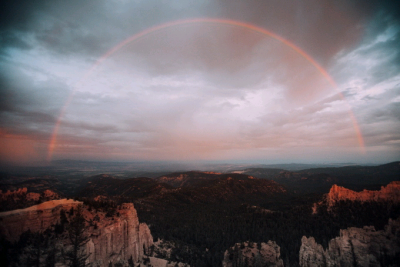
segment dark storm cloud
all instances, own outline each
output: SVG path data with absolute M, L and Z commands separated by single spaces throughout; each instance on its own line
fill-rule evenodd
M 61 79 L 49 76 L 45 81 L 35 81 L 34 76 L 38 74 L 43 74 L 40 69 L 30 68 L 28 65 L 27 67 L 16 64 L 18 67 L 8 62 L 0 65 L 0 93 L 2 105 L 1 105 L 0 109 L 11 111 L 17 109 L 23 108 L 29 110 L 30 108 L 35 109 L 39 108 L 48 109 L 54 112 L 54 108 L 58 109 L 61 104 L 65 101 L 68 91 L 65 84 L 63 84 Z
M 376 12 L 381 12 L 385 18 L 397 19 L 398 10 L 394 1 L 330 1 L 264 1 L 258 0 L 242 1 L 236 0 L 228 1 L 95 1 L 57 1 L 8 1 L 3 6 L 0 18 L 0 30 L 2 41 L 2 47 L 15 47 L 27 49 L 32 46 L 24 35 L 33 33 L 34 39 L 44 46 L 59 53 L 76 53 L 97 57 L 126 38 L 144 29 L 173 20 L 197 17 L 217 17 L 242 20 L 266 28 L 290 40 L 310 54 L 323 64 L 327 63 L 333 55 L 345 48 L 352 47 L 360 41 L 364 29 L 361 25 Z M 378 29 L 384 25 L 376 25 Z M 227 51 L 233 51 L 230 46 Z
M 368 8 L 366 4 L 359 5 L 347 4 L 348 0 L 333 4 L 328 1 L 321 2 L 309 1 L 227 1 L 204 2 L 200 1 L 78 1 L 59 1 L 6 1 L 9 3 L 3 5 L 1 17 L 1 32 L 13 31 L 34 32 L 40 41 L 56 50 L 82 50 L 86 52 L 102 50 L 98 46 L 106 47 L 125 37 L 127 32 L 134 33 L 147 28 L 170 20 L 201 16 L 214 16 L 232 18 L 255 23 L 295 41 L 301 46 L 306 44 L 310 46 L 307 50 L 316 52 L 317 56 L 322 55 L 328 51 L 335 52 L 335 47 L 341 47 L 343 42 L 349 42 L 348 39 L 357 38 L 356 34 L 350 34 L 343 36 L 343 32 L 352 31 L 353 23 L 363 18 L 372 8 Z M 329 18 L 332 23 L 319 23 Z M 325 50 L 320 52 L 321 41 Z M 15 36 L 15 43 L 22 42 Z M 346 21 L 337 16 L 350 20 Z
M 99 56 L 110 48 L 131 35 L 152 26 L 171 20 L 194 16 L 201 16 L 202 8 L 197 1 L 185 1 L 172 4 L 168 1 L 97 1 L 93 0 L 87 1 L 67 1 L 58 0 L 54 1 L 9 1 L 1 7 L 0 22 L 1 43 L 2 48 L 10 47 L 29 48 L 30 46 L 24 35 L 31 34 L 42 45 L 58 53 L 74 53 Z
M 7 128 L 10 133 L 17 134 L 25 134 L 39 136 L 42 138 L 49 138 L 51 132 L 57 119 L 57 116 L 60 110 L 60 106 L 65 102 L 66 90 L 59 90 L 66 87 L 58 81 L 50 79 L 46 81 L 39 82 L 35 82 L 30 75 L 19 73 L 16 68 L 8 63 L 3 63 L 0 69 L 0 119 L 2 128 Z M 28 67 L 27 70 L 33 70 Z

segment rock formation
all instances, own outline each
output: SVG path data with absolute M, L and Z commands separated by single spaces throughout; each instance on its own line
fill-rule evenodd
M 325 195 L 323 200 L 317 203 L 314 203 L 312 209 L 312 214 L 317 214 L 320 207 L 326 206 L 329 212 L 338 202 L 347 200 L 349 201 L 372 202 L 372 201 L 381 202 L 400 203 L 400 181 L 393 181 L 386 186 L 382 186 L 380 191 L 365 190 L 358 192 L 340 186 L 334 185 L 332 186 L 328 194 Z
M 153 245 L 153 239 L 147 225 L 143 223 L 139 224 L 139 223 L 136 211 L 132 203 L 125 203 L 116 211 L 120 214 L 115 218 L 110 219 L 104 218 L 100 219 L 97 229 L 89 229 L 89 241 L 86 245 L 86 250 L 90 255 L 87 261 L 94 266 L 108 266 L 108 262 L 117 263 L 126 263 L 131 257 L 134 262 L 140 261 L 144 253 L 149 251 L 151 245 Z
M 70 199 L 62 199 L 60 200 L 55 200 L 49 201 L 23 209 L 11 210 L 13 211 L 0 212 L 0 234 L 10 241 L 17 241 L 22 233 L 28 230 L 32 232 L 37 232 L 46 230 L 49 227 L 58 223 L 60 219 L 60 210 L 68 210 L 74 207 L 74 208 L 83 203 Z
M 7 190 L 7 192 L 2 192 L 2 190 L 0 190 L 0 200 L 6 200 L 8 198 L 20 198 L 22 196 L 27 194 L 27 188 L 20 188 L 17 190 L 13 191 Z
M 29 192 L 27 188 L 20 188 L 13 191 L 8 190 L 5 192 L 0 191 L 0 211 L 7 211 L 17 209 L 21 209 L 29 207 L 40 203 L 46 201 L 53 200 L 62 198 L 58 194 L 48 189 L 41 193 Z
M 260 266 L 283 267 L 283 261 L 280 257 L 280 247 L 273 241 L 268 241 L 267 243 L 263 243 L 259 244 L 250 242 L 238 243 L 233 247 L 225 251 L 224 255 L 224 259 L 222 263 L 223 267 L 244 266 L 252 266 L 256 267 Z
M 327 195 L 327 202 L 328 206 L 332 206 L 339 201 L 343 200 L 360 201 L 364 202 L 371 201 L 391 201 L 396 203 L 400 202 L 400 181 L 394 181 L 389 183 L 386 187 L 382 186 L 380 191 L 376 191 L 364 190 L 360 192 L 356 192 L 334 184 Z
M 389 224 L 385 228 L 385 230 L 377 231 L 371 226 L 367 226 L 363 228 L 357 228 L 353 227 L 340 231 L 340 236 L 331 240 L 328 245 L 328 247 L 325 251 L 322 246 L 316 243 L 314 237 L 308 237 L 303 236 L 299 256 L 299 263 L 301 267 L 314 266 L 393 266 L 397 266 L 400 254 L 400 218 L 396 220 L 389 220 Z
M 119 263 L 126 267 L 130 258 L 134 262 L 140 261 L 145 253 L 149 252 L 150 248 L 153 244 L 153 238 L 147 225 L 139 222 L 136 211 L 132 203 L 124 203 L 115 212 L 116 215 L 110 216 L 103 212 L 96 212 L 84 206 L 82 214 L 86 222 L 86 228 L 84 233 L 88 240 L 83 249 L 88 256 L 87 263 L 91 266 L 108 266 L 110 262 L 114 264 Z M 70 199 L 62 199 L 60 200 L 53 200 L 27 208 L 4 212 L 0 212 L 0 234 L 10 241 L 17 241 L 23 232 L 29 230 L 32 232 L 41 232 L 59 223 L 61 209 L 67 212 L 72 208 L 76 208 L 83 203 Z M 68 235 L 61 235 L 57 241 L 57 247 L 63 247 L 65 251 L 70 249 Z
M 51 200 L 60 199 L 60 196 L 56 193 L 51 190 L 48 189 L 44 191 L 43 192 L 40 196 L 41 197 L 43 201 L 47 201 Z

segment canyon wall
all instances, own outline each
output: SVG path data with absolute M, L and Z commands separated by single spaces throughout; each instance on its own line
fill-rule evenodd
M 400 181 L 393 181 L 386 186 L 382 186 L 380 191 L 376 191 L 364 190 L 360 192 L 356 192 L 337 185 L 333 185 L 328 194 L 326 199 L 328 206 L 332 206 L 339 201 L 346 200 L 367 202 L 368 201 L 391 201 L 396 203 L 400 202 Z
M 304 267 L 315 266 L 377 266 L 397 266 L 400 255 L 400 218 L 396 220 L 390 220 L 384 230 L 376 231 L 374 227 L 368 226 L 361 228 L 357 228 L 353 227 L 340 231 L 340 236 L 335 238 L 330 241 L 326 250 L 319 244 L 318 245 L 313 237 L 306 238 L 304 235 L 301 241 L 302 243 L 300 250 L 299 261 L 300 266 Z

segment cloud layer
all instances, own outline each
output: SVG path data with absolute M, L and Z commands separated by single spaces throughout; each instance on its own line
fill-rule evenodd
M 400 55 L 398 45 L 400 36 L 399 7 L 391 1 L 327 1 L 212 1 L 114 1 L 14 1 L 1 9 L 0 46 L 0 161 L 19 163 L 41 160 L 67 158 L 114 160 L 133 160 L 271 162 L 384 162 L 398 160 L 400 155 Z M 235 20 L 252 24 L 281 36 L 301 49 L 326 70 L 336 83 L 335 87 L 309 60 L 286 44 L 271 36 L 244 27 L 208 21 L 181 24 L 148 33 L 128 43 L 96 64 L 106 53 L 131 36 L 169 22 L 195 18 L 215 18 Z

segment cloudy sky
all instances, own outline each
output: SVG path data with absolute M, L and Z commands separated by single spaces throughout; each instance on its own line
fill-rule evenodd
M 63 159 L 78 159 L 124 161 L 184 161 L 282 163 L 296 162 L 303 163 L 353 162 L 358 163 L 384 163 L 400 159 L 400 9 L 398 1 L 298 0 L 247 0 L 95 0 L 52 1 L 7 1 L 0 8 L 0 161 L 4 163 L 25 163 Z

